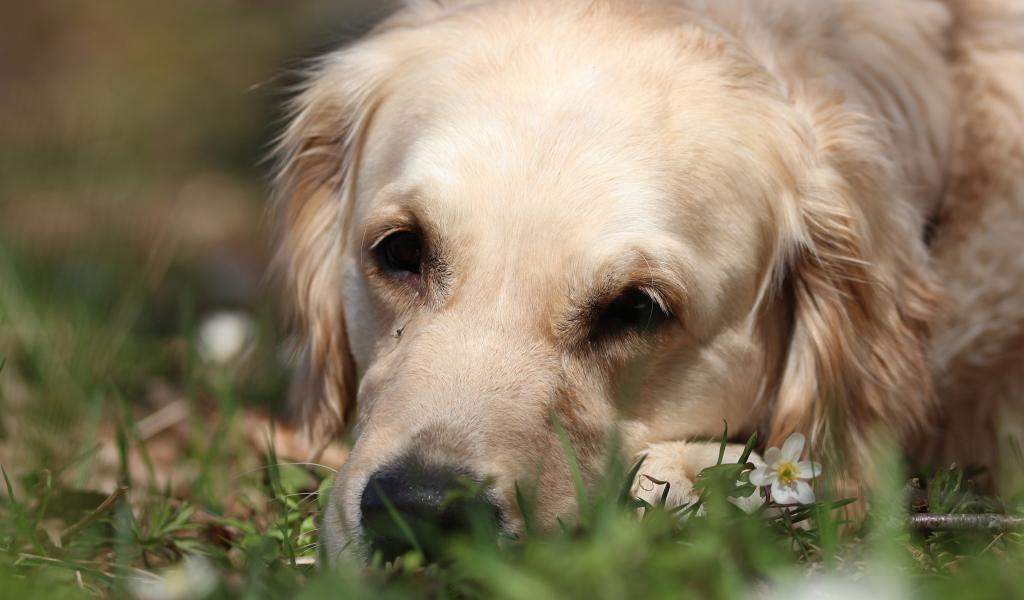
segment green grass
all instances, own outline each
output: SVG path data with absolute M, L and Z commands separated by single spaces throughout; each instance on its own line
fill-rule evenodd
M 639 466 L 609 463 L 603 487 L 590 495 L 578 480 L 579 524 L 519 539 L 476 531 L 453 539 L 427 540 L 444 558 L 428 566 L 415 551 L 393 563 L 318 573 L 310 563 L 317 537 L 317 518 L 332 480 L 329 468 L 281 463 L 272 446 L 264 453 L 242 434 L 247 413 L 276 405 L 284 395 L 287 366 L 280 360 L 271 307 L 254 308 L 262 332 L 256 347 L 243 361 L 220 366 L 202 362 L 195 350 L 196 321 L 183 295 L 174 324 L 158 329 L 148 325 L 163 308 L 146 288 L 130 284 L 141 276 L 130 263 L 114 263 L 96 302 L 82 302 L 76 288 L 52 283 L 61 267 L 6 249 L 0 258 L 4 283 L 0 345 L 6 358 L 0 374 L 0 421 L 6 494 L 0 495 L 0 588 L 11 598 L 117 598 L 137 596 L 188 598 L 611 598 L 746 598 L 768 593 L 783 595 L 808 587 L 923 598 L 1020 597 L 1024 592 L 1020 533 L 909 531 L 902 522 L 911 503 L 899 495 L 908 474 L 894 460 L 888 487 L 876 491 L 872 511 L 860 531 L 840 536 L 839 503 L 821 503 L 780 514 L 762 511 L 746 516 L 726 498 L 761 493 L 745 482 L 748 464 L 714 466 L 701 475 L 699 505 L 671 511 L 630 500 L 627 489 Z M 153 380 L 183 393 L 193 413 L 179 455 L 170 461 L 153 455 L 160 435 L 145 439 L 138 428 Z M 1022 513 L 1021 501 L 977 496 L 958 468 L 925 476 L 917 504 L 933 513 Z M 115 449 L 112 476 L 96 480 L 97 454 L 103 444 Z M 100 480 L 131 487 L 130 493 L 112 501 L 89 485 Z M 519 493 L 521 512 L 530 515 L 529 493 Z M 185 295 L 191 275 L 186 270 L 178 277 Z M 172 470 L 160 487 L 157 469 Z

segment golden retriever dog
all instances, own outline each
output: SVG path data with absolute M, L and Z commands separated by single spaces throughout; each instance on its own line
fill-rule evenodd
M 278 262 L 306 352 L 293 392 L 299 416 L 321 438 L 355 424 L 358 440 L 337 478 L 322 523 L 321 564 L 401 554 L 404 541 L 373 524 L 387 504 L 415 519 L 434 512 L 441 530 L 466 526 L 459 502 L 438 510 L 453 481 L 493 479 L 485 503 L 500 529 L 522 533 L 515 486 L 534 491 L 537 526 L 550 529 L 577 509 L 572 479 L 552 414 L 565 430 L 588 487 L 599 483 L 613 431 L 630 457 L 647 456 L 642 473 L 672 483 L 670 503 L 688 502 L 696 473 L 715 461 L 724 421 L 737 444 L 758 431 L 761 451 L 800 431 L 840 497 L 858 496 L 875 481 L 874 448 L 887 435 L 921 464 L 980 464 L 1000 490 L 1020 484 L 1024 400 L 1024 8 L 1009 0 L 414 0 L 360 41 L 319 60 L 296 99 L 278 150 Z

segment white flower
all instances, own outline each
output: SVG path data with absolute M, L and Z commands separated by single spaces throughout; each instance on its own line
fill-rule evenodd
M 873 565 L 865 572 L 858 572 L 853 577 L 836 572 L 823 575 L 819 573 L 797 578 L 789 581 L 781 580 L 773 584 L 764 583 L 764 588 L 750 594 L 749 599 L 768 600 L 861 600 L 867 598 L 874 600 L 909 600 L 915 597 L 907 585 L 910 579 L 895 572 L 890 572 L 881 565 Z
M 751 484 L 761 487 L 771 486 L 771 497 L 780 505 L 796 503 L 807 504 L 815 501 L 815 495 L 807 481 L 821 474 L 822 468 L 819 463 L 810 461 L 799 461 L 805 444 L 805 437 L 799 433 L 794 433 L 785 442 L 781 451 L 775 447 L 769 448 L 764 457 L 767 464 L 750 471 L 749 480 Z
M 215 570 L 208 562 L 201 558 L 190 557 L 162 572 L 161 576 L 150 576 L 154 579 L 131 579 L 129 584 L 137 597 L 143 600 L 195 600 L 207 598 L 217 586 L 218 578 Z
M 208 316 L 200 323 L 198 334 L 198 348 L 200 356 L 205 360 L 212 363 L 223 364 L 246 354 L 251 348 L 256 336 L 256 327 L 251 318 L 241 312 L 221 311 Z

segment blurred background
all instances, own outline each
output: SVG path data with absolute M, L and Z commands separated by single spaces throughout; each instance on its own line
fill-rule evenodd
M 266 440 L 273 435 L 281 455 L 301 461 L 310 450 L 284 419 L 271 428 L 272 416 L 284 416 L 290 354 L 273 287 L 265 282 L 272 226 L 268 208 L 270 166 L 264 159 L 281 122 L 280 107 L 303 61 L 359 35 L 394 8 L 383 0 L 0 0 L 0 362 L 0 461 L 17 489 L 28 491 L 51 474 L 59 489 L 105 496 L 121 483 L 162 490 L 221 511 L 231 509 L 231 477 L 265 461 Z M 322 459 L 337 466 L 344 458 L 343 446 L 330 447 Z

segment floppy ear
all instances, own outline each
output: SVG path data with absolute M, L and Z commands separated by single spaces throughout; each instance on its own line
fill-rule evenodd
M 869 457 L 875 433 L 888 433 L 900 440 L 910 440 L 935 411 L 927 349 L 931 323 L 938 317 L 942 296 L 933 280 L 920 227 L 922 218 L 913 212 L 879 134 L 867 118 L 851 111 L 838 97 L 825 97 L 814 104 L 807 102 L 801 107 L 815 134 L 820 160 L 797 198 L 802 231 L 796 232 L 796 248 L 785 265 L 794 305 L 793 330 L 775 406 L 774 420 L 768 443 L 779 447 L 792 432 L 807 434 L 812 449 L 836 479 L 837 493 L 854 495 L 874 478 Z
M 351 237 L 349 229 L 353 204 L 354 174 L 360 145 L 372 111 L 379 99 L 382 80 L 390 70 L 379 50 L 379 37 L 326 57 L 311 73 L 290 106 L 289 121 L 276 146 L 277 172 L 275 183 L 277 233 L 276 252 L 272 268 L 283 284 L 286 308 L 290 311 L 298 339 L 299 364 L 290 392 L 290 400 L 300 422 L 316 441 L 340 432 L 354 409 L 356 392 L 356 367 L 350 352 L 342 297 L 341 260 Z
M 277 245 L 273 268 L 282 280 L 286 304 L 292 315 L 298 338 L 300 361 L 290 392 L 290 399 L 300 421 L 318 439 L 341 429 L 354 401 L 355 375 L 354 362 L 349 351 L 341 295 L 339 261 L 346 241 L 342 224 L 350 202 L 347 183 L 353 112 L 342 98 L 325 98 L 315 83 L 294 101 L 294 117 L 282 137 L 277 151 L 279 169 L 276 181 Z
M 377 26 L 367 37 L 347 49 L 327 55 L 312 69 L 289 108 L 289 121 L 274 151 L 278 165 L 276 181 L 277 248 L 273 268 L 283 282 L 286 301 L 297 329 L 301 359 L 289 396 L 300 421 L 317 440 L 340 431 L 355 408 L 356 370 L 349 346 L 342 295 L 341 258 L 352 237 L 350 229 L 359 152 L 372 114 L 386 92 L 386 82 L 400 72 L 405 57 L 417 54 L 415 43 L 401 37 L 419 25 L 473 2 L 461 0 L 440 1 L 410 0 L 409 5 Z

